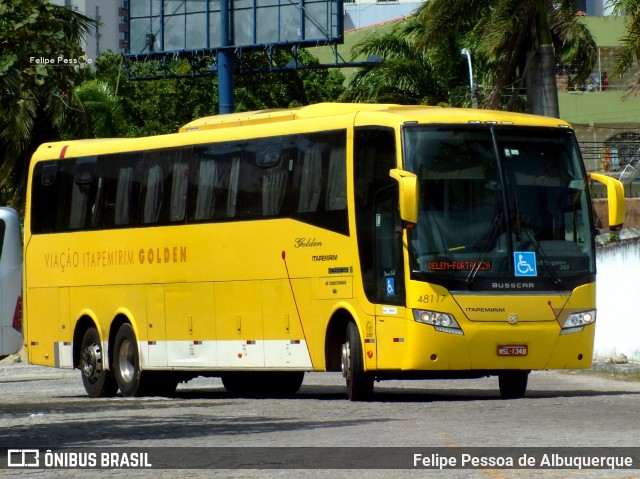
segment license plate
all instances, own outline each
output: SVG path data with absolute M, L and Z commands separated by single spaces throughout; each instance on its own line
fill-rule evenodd
M 528 345 L 524 344 L 503 344 L 497 346 L 497 356 L 528 356 Z

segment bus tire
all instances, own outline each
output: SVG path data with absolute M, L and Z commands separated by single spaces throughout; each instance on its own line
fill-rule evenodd
M 364 360 L 362 347 L 357 327 L 352 321 L 347 324 L 346 339 L 342 346 L 341 359 L 341 364 L 343 376 L 346 380 L 347 394 L 349 400 L 354 401 L 366 400 L 370 398 L 373 393 L 373 377 L 364 370 Z
M 114 369 L 114 375 L 119 388 L 122 393 L 125 397 L 133 397 L 145 395 L 143 384 L 138 347 L 136 337 L 133 329 L 130 324 L 126 323 L 119 328 L 115 338 L 113 359 Z
M 515 399 L 524 397 L 527 388 L 529 371 L 510 371 L 498 374 L 500 394 L 503 399 Z
M 97 329 L 91 326 L 85 333 L 82 339 L 80 351 L 80 368 L 83 385 L 89 397 L 95 398 L 100 397 L 112 397 L 117 394 L 118 386 L 112 373 L 104 368 L 104 361 L 100 339 Z

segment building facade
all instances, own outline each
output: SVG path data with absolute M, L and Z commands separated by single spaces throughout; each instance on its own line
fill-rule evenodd
M 100 54 L 109 50 L 120 54 L 124 45 L 126 26 L 124 20 L 126 17 L 125 0 L 50 0 L 51 3 L 73 9 L 100 23 L 84 38 L 83 47 L 88 57 L 95 60 Z

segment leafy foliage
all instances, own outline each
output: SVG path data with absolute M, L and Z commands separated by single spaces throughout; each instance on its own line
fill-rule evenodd
M 455 37 L 445 39 L 433 48 L 423 48 L 417 41 L 425 34 L 424 25 L 415 17 L 410 17 L 399 22 L 390 33 L 370 36 L 353 48 L 352 58 L 378 56 L 382 59 L 379 64 L 360 69 L 354 76 L 342 98 L 347 101 L 437 105 L 460 105 L 469 98 L 468 83 L 465 71 L 466 65 L 459 56 L 459 49 Z
M 218 92 L 217 77 L 197 74 L 190 78 L 191 66 L 185 59 L 173 60 L 168 67 L 171 73 L 182 78 L 131 81 L 127 80 L 127 69 L 135 68 L 136 77 L 157 75 L 159 66 L 152 62 L 133 65 L 125 65 L 121 56 L 109 52 L 102 55 L 96 62 L 96 80 L 106 85 L 113 94 L 118 105 L 116 114 L 104 105 L 99 108 L 95 104 L 92 113 L 93 122 L 108 123 L 107 114 L 119 123 L 112 126 L 112 132 L 119 136 L 133 137 L 174 132 L 194 118 L 218 114 Z M 283 108 L 319 102 L 336 100 L 343 90 L 343 77 L 340 72 L 317 69 L 295 70 L 280 72 L 269 72 L 269 65 L 262 55 L 247 55 L 236 67 L 234 78 L 234 93 L 235 111 L 247 111 L 272 108 Z M 319 62 L 307 52 L 300 52 L 300 57 L 308 67 Z M 274 57 L 278 65 L 284 65 L 290 58 L 281 52 Z M 108 130 L 94 128 L 96 136 L 105 136 Z
M 621 48 L 615 53 L 615 67 L 613 73 L 615 75 L 620 75 L 636 67 L 640 59 L 640 0 L 609 0 L 614 8 L 614 14 L 625 16 L 626 33 L 621 40 Z M 637 94 L 640 90 L 640 69 L 635 74 L 628 88 L 627 94 Z
M 572 63 L 577 72 L 577 81 L 586 78 L 596 62 L 597 54 L 595 42 L 589 32 L 576 15 L 575 2 L 571 0 L 494 0 L 490 1 L 468 0 L 432 0 L 424 3 L 416 15 L 425 25 L 425 34 L 418 43 L 428 46 L 440 44 L 442 36 L 453 30 L 459 33 L 468 47 L 479 58 L 480 74 L 485 85 L 492 85 L 485 101 L 485 107 L 517 109 L 519 95 L 522 87 L 526 88 L 529 104 L 528 110 L 539 113 L 557 115 L 557 88 L 555 84 L 556 60 L 544 57 L 555 50 L 556 58 L 566 63 Z M 538 102 L 541 96 L 553 99 L 552 104 Z
M 467 62 L 460 55 L 463 46 L 472 52 L 475 84 L 485 85 L 477 94 L 485 107 L 532 111 L 536 113 L 557 115 L 556 61 L 569 65 L 576 74 L 576 81 L 580 81 L 588 76 L 597 58 L 595 42 L 588 30 L 575 15 L 575 2 L 570 0 L 430 0 L 421 4 L 415 15 L 397 26 L 390 34 L 368 38 L 354 49 L 353 55 L 380 55 L 383 60 L 381 64 L 359 72 L 350 85 L 345 98 L 361 101 L 390 101 L 434 104 L 445 103 L 458 106 L 469 99 Z M 521 91 L 527 91 L 528 106 L 523 103 Z
M 3 93 L 0 97 L 0 202 L 11 205 L 21 210 L 29 159 L 38 144 L 59 137 L 61 131 L 74 127 L 74 123 L 69 121 L 69 116 L 82 114 L 73 91 L 74 86 L 83 79 L 86 59 L 79 45 L 80 37 L 93 26 L 92 20 L 70 9 L 50 4 L 48 0 L 3 0 L 0 4 L 0 89 Z

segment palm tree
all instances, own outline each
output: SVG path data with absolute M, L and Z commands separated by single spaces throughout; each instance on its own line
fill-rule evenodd
M 30 156 L 39 144 L 59 137 L 61 128 L 67 121 L 69 116 L 82 114 L 72 90 L 83 74 L 81 67 L 85 55 L 79 45 L 81 37 L 96 23 L 87 17 L 69 8 L 53 5 L 47 0 L 3 0 L 0 10 L 0 42 L 3 46 L 0 55 L 0 189 L 2 202 L 22 210 L 26 178 Z M 58 63 L 60 57 L 68 60 L 54 66 L 44 62 Z
M 577 70 L 576 80 L 586 79 L 596 61 L 597 55 L 596 44 L 586 26 L 578 20 L 574 0 L 427 0 L 417 11 L 417 20 L 424 24 L 424 34 L 416 43 L 425 47 L 438 45 L 454 31 L 460 32 L 468 48 L 485 64 L 484 82 L 493 84 L 484 104 L 487 108 L 500 108 L 503 104 L 503 95 L 512 92 L 506 103 L 506 109 L 515 109 L 521 88 L 525 87 L 527 96 L 527 111 L 548 116 L 559 116 L 556 80 L 556 63 L 573 63 Z
M 91 80 L 83 83 L 75 89 L 75 94 L 84 111 L 85 115 L 75 115 L 73 118 L 77 120 L 89 120 L 83 124 L 89 129 L 84 136 L 99 138 L 122 136 L 126 135 L 126 130 L 124 116 L 117 97 L 106 82 L 95 80 Z M 70 131 L 81 131 L 82 126 L 71 124 L 68 129 Z
M 610 0 L 615 15 L 625 15 L 626 33 L 621 40 L 621 46 L 615 55 L 615 67 L 613 73 L 615 75 L 621 75 L 634 67 L 640 60 L 640 0 Z M 627 94 L 637 94 L 640 90 L 640 69 L 635 74 L 627 90 Z
M 364 57 L 380 57 L 380 62 L 361 69 L 355 74 L 341 99 L 348 101 L 369 102 L 385 102 L 407 104 L 459 104 L 465 99 L 465 83 L 459 83 L 464 70 L 458 64 L 451 62 L 451 51 L 458 47 L 445 43 L 429 49 L 418 46 L 415 41 L 423 35 L 424 26 L 413 16 L 400 21 L 388 34 L 372 35 L 353 47 L 352 52 L 352 59 Z

